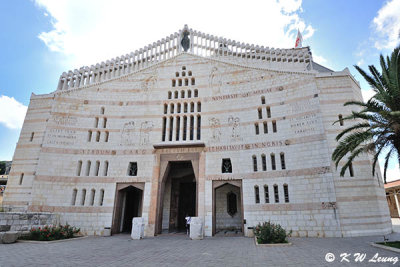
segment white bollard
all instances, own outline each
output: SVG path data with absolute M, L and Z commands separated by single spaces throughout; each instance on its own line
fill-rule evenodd
M 203 223 L 201 218 L 199 217 L 191 217 L 190 228 L 190 238 L 193 240 L 199 240 L 203 239 Z
M 132 225 L 131 238 L 134 239 L 139 239 L 143 238 L 144 234 L 144 221 L 142 217 L 136 217 L 132 219 Z

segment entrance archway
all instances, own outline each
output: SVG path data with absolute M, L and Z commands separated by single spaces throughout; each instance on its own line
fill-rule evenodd
M 230 234 L 238 235 L 236 234 L 243 234 L 243 209 L 242 186 L 241 180 L 237 181 L 213 181 L 213 235 L 222 233 L 221 234 L 225 235 Z
M 117 187 L 115 200 L 113 220 L 112 230 L 112 234 L 127 232 L 130 232 L 132 227 L 132 219 L 135 217 L 142 217 L 142 210 L 143 188 L 141 185 L 125 184 L 117 184 Z
M 160 206 L 161 213 L 159 217 L 161 229 L 159 229 L 158 233 L 166 233 L 186 231 L 186 223 L 185 216 L 195 217 L 197 213 L 196 206 L 197 208 L 197 185 L 193 167 L 191 161 L 179 161 L 177 162 L 169 162 L 165 178 L 162 182 L 161 191 L 161 208 Z

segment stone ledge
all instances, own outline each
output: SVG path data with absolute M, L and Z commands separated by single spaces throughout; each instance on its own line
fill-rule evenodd
M 400 253 L 400 249 L 387 246 L 374 243 L 375 242 L 371 242 L 370 244 L 371 246 L 387 250 L 394 252 Z
M 80 236 L 82 237 L 78 237 L 72 238 L 64 239 L 49 241 L 45 241 L 27 240 L 17 240 L 18 243 L 30 243 L 43 244 L 48 244 L 62 242 L 78 240 L 84 239 L 88 237 L 89 236 Z
M 280 247 L 291 246 L 292 244 L 291 242 L 287 243 L 282 243 L 266 244 L 258 244 L 257 239 L 258 238 L 254 237 L 255 244 L 256 246 L 265 247 Z

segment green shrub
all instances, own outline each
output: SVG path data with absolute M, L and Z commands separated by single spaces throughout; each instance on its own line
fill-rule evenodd
M 291 235 L 292 231 L 291 231 L 287 233 L 285 229 L 280 226 L 282 225 L 272 223 L 269 221 L 261 224 L 261 223 L 257 225 L 254 229 L 254 233 L 259 244 L 263 244 L 284 243 L 288 243 L 288 242 L 287 238 Z
M 79 233 L 80 229 L 66 225 L 64 226 L 60 225 L 58 226 L 47 226 L 35 228 L 32 228 L 28 234 L 22 237 L 22 239 L 28 240 L 45 241 L 49 241 L 56 240 L 73 238 L 75 234 Z

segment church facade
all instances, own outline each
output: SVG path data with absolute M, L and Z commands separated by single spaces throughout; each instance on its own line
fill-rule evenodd
M 145 224 L 145 236 L 185 230 L 185 216 L 198 217 L 202 221 L 204 235 L 209 236 L 225 231 L 235 231 L 250 237 L 252 227 L 261 222 L 271 220 L 294 232 L 292 236 L 311 237 L 334 237 L 385 234 L 391 232 L 391 223 L 383 186 L 380 177 L 371 175 L 371 158 L 367 155 L 357 158 L 344 177 L 340 177 L 330 157 L 336 145 L 335 137 L 349 122 L 332 124 L 351 111 L 351 107 L 344 107 L 343 103 L 351 99 L 362 100 L 360 87 L 347 68 L 341 71 L 333 71 L 314 62 L 309 48 L 277 49 L 246 44 L 195 31 L 186 27 L 182 30 L 132 53 L 105 62 L 63 73 L 54 92 L 43 95 L 32 94 L 28 110 L 16 149 L 3 204 L 15 211 L 60 213 L 60 221 L 80 228 L 85 235 L 101 235 L 109 228 L 113 234 L 131 230 L 132 217 L 143 217 Z

